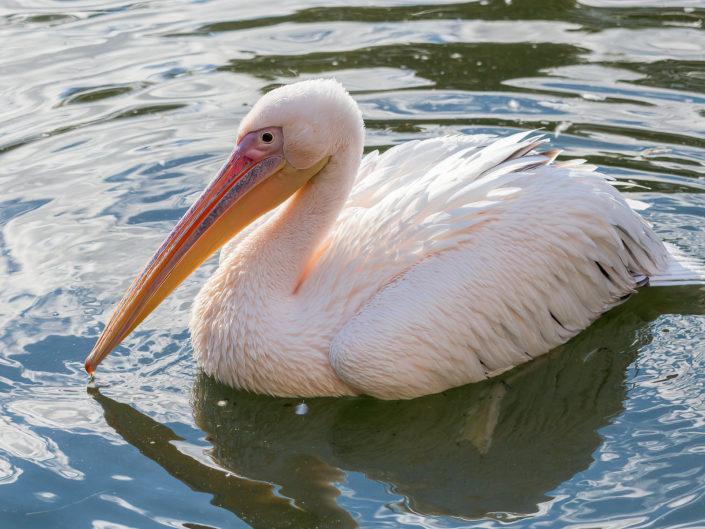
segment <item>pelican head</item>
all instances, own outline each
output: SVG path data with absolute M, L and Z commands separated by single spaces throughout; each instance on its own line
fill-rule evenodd
M 103 359 L 196 268 L 230 239 L 255 219 L 283 202 L 323 170 L 332 158 L 353 142 L 358 160 L 362 143 L 362 117 L 354 101 L 337 81 L 330 80 L 311 80 L 282 87 L 268 93 L 257 102 L 241 123 L 237 138 L 237 145 L 227 161 L 200 196 L 181 219 L 129 288 L 116 308 L 85 363 L 86 372 L 92 374 Z

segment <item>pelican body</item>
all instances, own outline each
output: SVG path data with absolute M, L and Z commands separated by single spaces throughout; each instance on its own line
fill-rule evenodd
M 364 127 L 359 108 L 339 83 L 332 80 L 312 80 L 281 87 L 263 96 L 241 123 L 236 148 L 219 173 L 176 226 L 119 303 L 85 364 L 89 373 L 195 268 L 222 246 L 219 266 L 194 301 L 190 326 L 195 357 L 205 371 L 231 386 L 273 395 L 300 397 L 368 394 L 383 399 L 412 398 L 491 377 L 546 352 L 569 339 L 668 266 L 670 257 L 662 242 L 605 178 L 579 162 L 552 163 L 556 152 L 537 152 L 544 140 L 525 132 L 504 138 L 459 135 L 404 143 L 380 155 L 376 151 L 362 158 Z

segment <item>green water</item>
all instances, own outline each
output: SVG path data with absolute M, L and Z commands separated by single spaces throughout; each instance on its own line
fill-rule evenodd
M 82 364 L 109 313 L 137 272 L 230 152 L 238 121 L 263 92 L 282 83 L 319 76 L 337 76 L 360 104 L 367 124 L 367 151 L 442 133 L 509 132 L 542 127 L 565 157 L 582 157 L 632 186 L 623 191 L 652 205 L 644 213 L 660 235 L 691 254 L 705 256 L 705 3 L 701 0 L 492 0 L 463 3 L 395 1 L 224 1 L 140 2 L 9 0 L 0 5 L 0 449 L 0 528 L 224 528 L 237 527 L 494 528 L 695 528 L 705 524 L 705 292 L 698 286 L 645 289 L 558 350 L 493 380 L 408 402 L 382 402 L 371 399 L 308 399 L 302 415 L 299 400 L 266 398 L 234 391 L 197 372 L 186 329 L 191 300 L 215 264 L 211 259 L 103 363 L 96 390 L 88 387 Z

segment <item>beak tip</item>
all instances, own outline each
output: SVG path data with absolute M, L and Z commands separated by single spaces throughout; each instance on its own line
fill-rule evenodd
M 90 359 L 90 357 L 86 359 L 85 364 L 85 370 L 92 378 L 95 370 L 95 367 L 91 364 Z

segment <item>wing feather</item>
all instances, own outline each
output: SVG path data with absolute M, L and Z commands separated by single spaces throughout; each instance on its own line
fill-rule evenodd
M 406 144 L 370 159 L 359 182 L 327 242 L 327 246 L 300 290 L 303 296 L 326 292 L 331 309 L 347 302 L 346 314 L 354 314 L 337 335 L 331 351 L 334 366 L 346 382 L 367 393 L 383 386 L 396 395 L 413 396 L 415 386 L 420 391 L 479 380 L 544 353 L 586 328 L 596 318 L 636 289 L 641 278 L 664 268 L 668 252 L 642 218 L 632 211 L 607 178 L 580 164 L 549 165 L 556 153 L 535 153 L 542 140 L 524 132 L 504 139 L 452 137 Z M 400 379 L 400 387 L 363 378 L 392 374 Z M 365 368 L 365 351 L 375 351 L 368 359 L 376 365 Z M 406 362 L 409 370 L 407 379 L 399 370 Z

